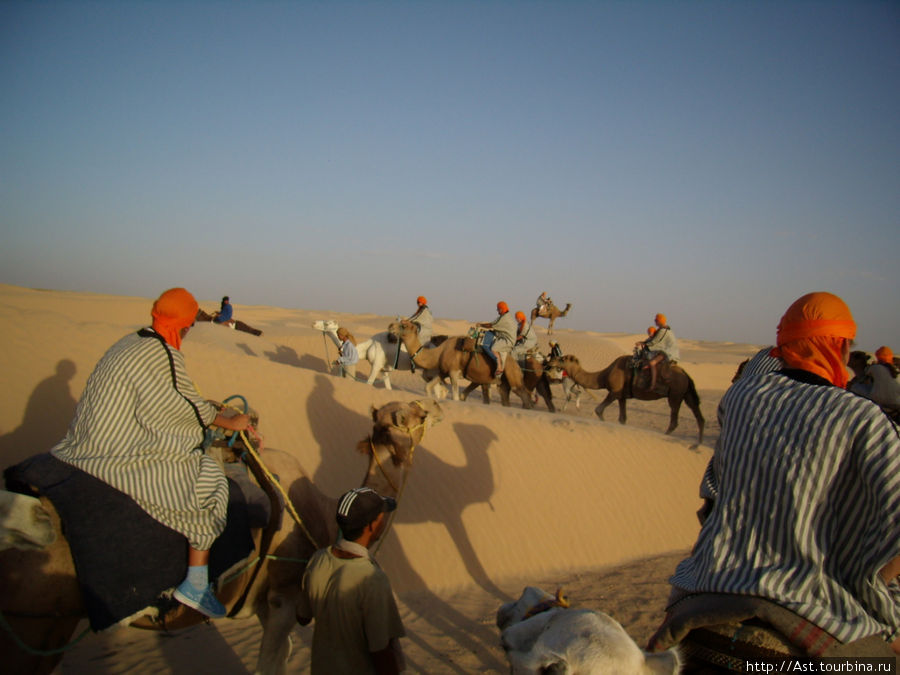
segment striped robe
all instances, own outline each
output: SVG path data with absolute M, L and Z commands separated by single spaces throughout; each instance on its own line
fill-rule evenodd
M 770 353 L 773 347 L 769 346 L 762 349 L 750 359 L 744 368 L 741 374 L 741 378 L 762 374 L 783 368 L 785 364 L 780 358 L 771 356 Z
M 739 379 L 724 395 L 719 408 L 721 435 L 701 486 L 701 496 L 713 501 L 691 556 L 680 563 L 670 582 L 683 591 L 732 593 L 764 597 L 792 611 L 846 643 L 874 634 L 891 641 L 900 635 L 900 586 L 895 580 L 885 585 L 877 572 L 900 552 L 900 432 L 877 406 L 804 371 L 788 370 Z
M 186 373 L 182 352 L 170 347 L 153 330 L 145 329 L 126 336 L 110 348 L 97 364 L 86 385 L 66 437 L 51 450 L 56 457 L 100 479 L 130 496 L 153 518 L 184 535 L 195 549 L 208 550 L 225 525 L 228 494 L 227 482 L 221 468 L 199 448 L 204 438 L 204 428 L 216 418 L 217 410 L 200 395 Z

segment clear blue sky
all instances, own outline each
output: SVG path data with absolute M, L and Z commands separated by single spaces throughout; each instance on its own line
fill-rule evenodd
M 427 295 L 436 317 L 489 320 L 499 299 L 526 311 L 541 290 L 575 308 L 558 326 L 604 332 L 643 332 L 662 311 L 682 338 L 771 342 L 778 319 L 791 301 L 811 290 L 831 290 L 846 299 L 860 324 L 859 345 L 870 350 L 885 343 L 900 353 L 900 2 L 528 2 L 483 2 L 2 2 L 0 15 L 0 281 L 26 286 L 154 297 L 165 288 L 183 284 L 203 300 L 230 294 L 240 315 L 241 303 L 384 314 L 410 314 L 419 294 Z

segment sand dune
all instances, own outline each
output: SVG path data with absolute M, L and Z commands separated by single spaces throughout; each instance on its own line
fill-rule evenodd
M 629 402 L 629 424 L 620 426 L 611 407 L 602 423 L 591 412 L 605 391 L 584 398 L 581 409 L 551 414 L 539 403 L 535 410 L 524 410 L 515 396 L 511 407 L 482 405 L 479 394 L 465 402 L 443 402 L 444 421 L 430 431 L 416 452 L 413 470 L 392 531 L 378 553 L 400 599 L 409 636 L 405 645 L 413 672 L 504 672 L 505 665 L 492 619 L 499 604 L 517 595 L 525 583 L 566 584 L 574 604 L 602 609 L 619 619 L 637 640 L 645 640 L 658 620 L 665 598 L 667 576 L 697 535 L 698 484 L 718 432 L 714 411 L 739 362 L 756 351 L 757 345 L 681 341 L 682 364 L 697 384 L 708 429 L 703 447 L 691 450 L 698 429 L 686 407 L 673 436 L 663 436 L 669 414 L 666 402 Z M 211 324 L 197 324 L 183 344 L 188 370 L 203 394 L 215 399 L 241 393 L 259 412 L 267 446 L 291 453 L 323 492 L 335 497 L 361 481 L 366 462 L 354 447 L 371 429 L 370 406 L 424 397 L 422 377 L 403 369 L 392 374 L 393 391 L 329 375 L 325 364 L 336 356 L 334 346 L 310 326 L 315 319 L 335 318 L 361 340 L 386 329 L 391 317 L 238 306 L 235 316 L 264 332 L 260 338 Z M 91 369 L 107 348 L 122 335 L 148 323 L 152 299 L 43 291 L 0 285 L 0 362 L 6 383 L 0 396 L 0 462 L 5 467 L 52 446 L 64 433 Z M 64 657 L 62 672 L 193 672 L 199 667 L 197 655 L 221 672 L 244 672 L 253 666 L 261 632 L 256 621 L 222 620 L 168 637 L 127 629 L 87 638 Z M 557 327 L 555 338 L 589 370 L 601 369 L 643 336 L 571 331 Z M 291 666 L 299 671 L 307 667 L 311 628 L 296 628 Z M 437 318 L 434 333 L 463 334 L 470 322 Z M 542 346 L 547 349 L 546 322 L 538 328 Z M 216 309 L 216 301 L 200 301 L 206 311 Z

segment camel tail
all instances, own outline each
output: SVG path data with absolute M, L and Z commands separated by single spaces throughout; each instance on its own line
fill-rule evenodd
M 700 398 L 693 379 L 688 376 L 688 380 L 689 384 L 686 394 L 685 398 L 687 402 L 697 406 L 698 410 L 700 405 Z

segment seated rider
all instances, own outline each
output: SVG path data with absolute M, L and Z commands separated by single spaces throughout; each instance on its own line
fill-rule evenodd
M 839 650 L 850 643 L 865 640 L 867 646 L 854 652 L 861 657 L 900 654 L 900 612 L 897 577 L 900 567 L 900 484 L 894 479 L 900 472 L 900 435 L 895 425 L 870 402 L 848 392 L 846 366 L 857 327 L 848 306 L 834 294 L 819 292 L 803 296 L 789 306 L 779 322 L 772 356 L 781 359 L 785 367 L 736 380 L 719 403 L 720 435 L 699 489 L 708 506 L 701 511 L 702 527 L 689 556 L 679 564 L 669 583 L 673 586 L 666 621 L 650 642 L 651 650 L 665 649 L 698 624 L 685 621 L 678 628 L 671 619 L 693 603 L 701 620 L 715 620 L 701 594 L 739 595 L 744 604 L 770 601 L 798 616 L 784 622 L 796 628 L 788 639 L 803 650 Z M 736 630 L 730 643 L 741 642 Z M 705 641 L 702 634 L 686 637 Z
M 152 326 L 127 335 L 106 351 L 89 378 L 66 437 L 50 451 L 55 457 L 103 481 L 126 494 L 157 521 L 186 537 L 188 565 L 187 575 L 174 592 L 175 599 L 215 619 L 226 615 L 209 582 L 208 563 L 211 545 L 225 528 L 228 503 L 228 484 L 221 466 L 201 449 L 205 428 L 212 424 L 239 432 L 251 424 L 247 414 L 228 417 L 200 395 L 186 370 L 181 344 L 193 325 L 199 307 L 192 294 L 182 288 L 172 288 L 161 295 L 152 306 Z
M 233 307 L 230 303 L 230 300 L 228 296 L 224 296 L 221 301 L 220 310 L 213 315 L 213 322 L 221 324 L 232 324 L 233 311 Z
M 517 337 L 512 352 L 513 356 L 518 360 L 524 359 L 530 354 L 535 353 L 538 349 L 538 340 L 533 329 L 533 323 L 526 324 L 526 317 L 523 311 L 518 311 L 515 315 L 517 326 Z
M 497 303 L 498 318 L 491 322 L 476 323 L 478 327 L 487 329 L 482 340 L 482 349 L 485 355 L 496 364 L 495 378 L 499 380 L 503 372 L 505 355 L 510 352 L 515 342 L 516 330 L 515 320 L 510 313 L 506 302 L 501 301 Z
M 658 313 L 655 317 L 656 330 L 647 340 L 636 343 L 635 348 L 642 348 L 646 351 L 647 365 L 650 369 L 651 379 L 648 389 L 652 391 L 656 386 L 658 365 L 665 360 L 671 364 L 679 359 L 679 352 L 675 336 L 668 324 L 665 315 Z
M 546 310 L 552 305 L 552 299 L 548 296 L 546 291 L 543 291 L 538 297 L 536 301 L 536 307 L 539 314 L 543 313 Z
M 423 296 L 417 297 L 417 308 L 413 315 L 410 316 L 408 320 L 413 323 L 418 327 L 418 335 L 419 341 L 422 346 L 426 346 L 430 341 L 433 333 L 433 316 L 427 304 L 427 299 Z

